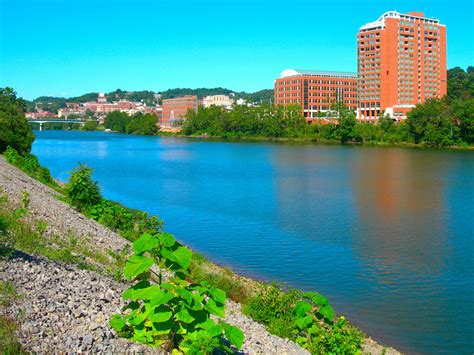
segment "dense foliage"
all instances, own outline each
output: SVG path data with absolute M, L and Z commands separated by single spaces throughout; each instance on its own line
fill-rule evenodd
M 4 152 L 7 148 L 9 146 L 15 149 L 19 154 L 24 155 L 29 154 L 34 139 L 34 135 L 24 115 L 25 105 L 24 101 L 16 97 L 16 93 L 10 88 L 0 88 L 0 154 Z
M 107 115 L 104 122 L 105 128 L 107 128 L 120 133 L 128 133 L 146 135 L 153 135 L 157 133 L 157 116 L 154 114 L 137 114 L 132 117 L 128 116 L 125 112 L 114 111 Z
M 122 296 L 128 303 L 123 309 L 121 314 L 114 315 L 109 324 L 122 336 L 138 342 L 154 346 L 163 346 L 166 350 L 178 349 L 186 353 L 197 354 L 210 354 L 218 350 L 233 353 L 225 338 L 239 350 L 245 340 L 241 330 L 222 321 L 217 322 L 211 319 L 211 315 L 224 318 L 226 296 L 225 292 L 204 283 L 197 284 L 187 280 L 188 270 L 192 255 L 191 251 L 178 243 L 171 234 L 165 233 L 150 234 L 146 233 L 133 243 L 134 253 L 127 261 L 124 271 L 125 278 L 137 282 L 125 291 Z M 174 273 L 165 279 L 163 273 L 166 268 Z
M 447 95 L 450 100 L 467 99 L 474 97 L 474 67 L 469 66 L 466 71 L 459 67 L 456 67 L 449 70 L 448 71 Z
M 158 132 L 157 125 L 157 116 L 154 114 L 137 114 L 131 118 L 129 122 L 126 127 L 126 133 L 145 135 L 154 135 Z
M 273 334 L 291 339 L 314 354 L 356 354 L 361 352 L 363 333 L 350 325 L 344 317 L 335 317 L 334 311 L 325 297 L 316 292 L 309 292 L 305 293 L 295 290 L 284 292 L 275 285 L 270 285 L 251 298 L 244 307 L 244 312 L 250 315 L 256 320 L 266 325 L 269 331 Z
M 353 112 L 344 107 L 339 107 L 337 112 L 333 110 L 332 114 L 339 117 L 336 122 L 324 124 L 308 124 L 302 115 L 300 107 L 296 105 L 291 105 L 285 108 L 268 105 L 263 105 L 256 107 L 249 107 L 236 105 L 233 110 L 229 112 L 217 107 L 199 107 L 198 112 L 189 111 L 183 126 L 183 133 L 187 135 L 207 135 L 225 137 L 236 137 L 300 138 L 311 140 L 316 140 L 348 142 L 362 142 L 366 143 L 383 142 L 393 143 L 410 141 L 404 124 L 394 125 L 392 120 L 383 117 L 384 125 L 375 125 L 367 123 L 358 123 Z
M 51 175 L 49 169 L 46 168 L 40 165 L 37 157 L 32 154 L 27 154 L 26 156 L 22 156 L 13 148 L 9 146 L 4 153 L 4 156 L 7 162 L 19 168 L 29 175 L 42 182 L 50 186 L 54 187 L 58 187 Z
M 87 211 L 92 206 L 98 204 L 101 200 L 100 190 L 97 182 L 93 181 L 91 176 L 93 169 L 89 168 L 84 164 L 79 164 L 79 166 L 73 170 L 66 186 L 66 191 L 67 195 L 70 200 L 72 205 L 83 211 Z
M 128 208 L 123 206 L 118 203 L 102 198 L 99 203 L 89 207 L 88 211 L 86 211 L 86 214 L 103 225 L 121 234 L 125 238 L 131 241 L 135 240 L 144 233 L 158 233 L 163 226 L 163 222 L 158 217 L 149 215 L 145 212 Z

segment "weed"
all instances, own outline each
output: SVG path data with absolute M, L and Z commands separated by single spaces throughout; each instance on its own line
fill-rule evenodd
M 35 224 L 35 231 L 42 237 L 43 237 L 45 232 L 46 232 L 48 225 L 46 220 L 42 219 L 38 219 Z
M 22 194 L 22 205 L 23 209 L 27 210 L 30 202 L 30 197 L 29 192 L 25 191 L 23 191 Z
M 21 295 L 18 293 L 16 288 L 14 284 L 8 281 L 0 281 L 0 305 L 4 307 L 9 307 L 13 303 L 18 300 L 21 299 Z

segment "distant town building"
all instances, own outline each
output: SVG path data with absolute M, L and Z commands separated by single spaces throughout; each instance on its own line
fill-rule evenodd
M 341 72 L 287 69 L 282 72 L 279 78 L 274 81 L 274 102 L 275 106 L 287 106 L 293 104 L 301 106 L 303 116 L 309 120 L 319 117 L 330 110 L 332 105 L 337 102 L 342 103 L 352 110 L 356 111 L 357 107 L 357 74 L 350 72 Z
M 226 95 L 213 95 L 211 96 L 207 96 L 203 98 L 202 102 L 203 106 L 207 108 L 211 106 L 216 106 L 223 107 L 230 110 L 234 102 L 235 101 L 228 96 Z
M 97 102 L 100 103 L 106 103 L 107 101 L 106 95 L 103 93 L 99 93 L 98 96 Z
M 363 121 L 376 122 L 377 118 L 381 112 L 389 114 L 393 119 L 400 120 L 406 118 L 406 114 L 417 104 L 425 102 L 428 98 L 443 97 L 447 91 L 446 49 L 446 27 L 440 24 L 440 20 L 426 18 L 422 12 L 410 12 L 405 14 L 394 11 L 389 11 L 380 16 L 375 22 L 368 23 L 362 26 L 357 34 L 358 56 L 358 87 L 359 97 L 358 118 Z
M 189 95 L 184 96 L 176 98 L 168 99 L 162 99 L 162 118 L 160 124 L 165 127 L 169 127 L 173 126 L 175 122 L 180 120 L 184 118 L 189 109 L 197 111 L 198 105 L 198 101 L 197 96 Z

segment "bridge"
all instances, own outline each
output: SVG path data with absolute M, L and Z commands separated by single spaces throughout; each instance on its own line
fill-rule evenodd
M 83 125 L 87 122 L 90 121 L 96 121 L 94 120 L 90 120 L 70 119 L 51 119 L 53 120 L 30 119 L 32 120 L 28 120 L 28 122 L 33 123 L 38 123 L 39 125 L 39 130 L 42 131 L 42 125 L 45 123 L 77 123 Z

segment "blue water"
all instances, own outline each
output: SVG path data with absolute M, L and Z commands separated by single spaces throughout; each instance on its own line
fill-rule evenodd
M 175 234 L 178 239 L 217 263 L 231 267 L 239 273 L 265 280 L 273 280 L 306 290 L 317 290 L 327 296 L 339 314 L 343 314 L 377 340 L 409 353 L 472 353 L 474 349 L 474 265 L 473 260 L 474 218 L 474 153 L 466 151 L 431 150 L 234 142 L 148 137 L 91 132 L 37 131 L 33 151 L 56 178 L 66 181 L 71 170 L 80 161 L 94 168 L 94 176 L 106 197 L 159 216 L 165 221 L 165 229 Z

